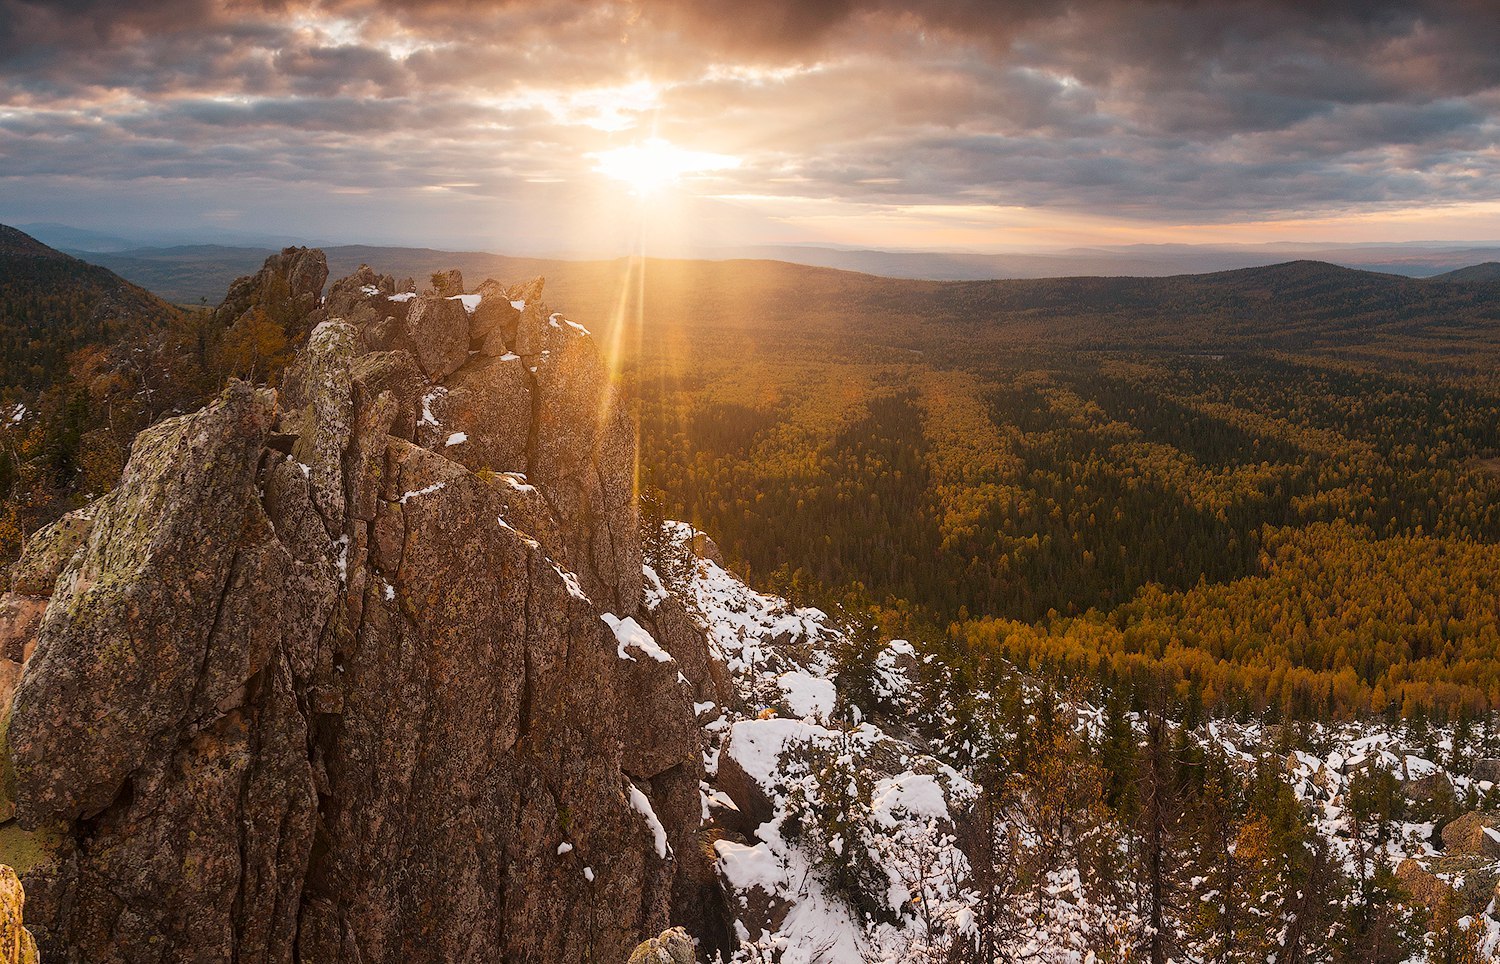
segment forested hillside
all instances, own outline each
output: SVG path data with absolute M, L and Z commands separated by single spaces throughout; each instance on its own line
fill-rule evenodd
M 849 307 L 838 317 L 832 280 L 804 270 L 775 296 L 738 289 L 693 312 L 692 285 L 670 280 L 648 305 L 637 376 L 643 401 L 643 475 L 674 512 L 696 520 L 754 580 L 807 602 L 876 606 L 881 622 L 900 631 L 994 648 L 1023 664 L 1132 683 L 1163 676 L 1188 699 L 1225 711 L 1316 717 L 1382 712 L 1474 713 L 1499 703 L 1493 546 L 1500 537 L 1500 396 L 1493 376 L 1500 288 L 1430 284 L 1306 263 L 1181 279 L 1092 279 L 941 286 L 944 317 L 919 286 L 894 298 L 914 306 L 903 321 L 870 309 L 872 280 L 848 277 Z M 782 300 L 808 309 L 801 323 L 782 322 Z
M 551 296 L 562 309 L 595 320 L 641 409 L 642 481 L 667 516 L 687 518 L 714 534 L 731 562 L 756 583 L 805 602 L 871 611 L 885 630 L 1001 653 L 1023 664 L 1093 680 L 1167 680 L 1189 700 L 1227 712 L 1316 717 L 1382 712 L 1476 713 L 1500 703 L 1500 676 L 1493 671 L 1500 598 L 1491 585 L 1500 526 L 1500 284 L 1420 281 L 1305 262 L 1193 277 L 947 283 L 902 281 L 774 262 L 645 262 L 549 263 Z M 131 396 L 159 414 L 168 395 L 198 396 L 236 370 L 270 377 L 300 336 L 269 319 L 235 328 L 206 314 L 182 321 L 157 341 L 164 377 Z M 441 253 L 350 248 L 398 276 Z M 70 396 L 96 420 L 105 402 L 69 373 Z M 120 463 L 117 443 L 87 476 L 100 489 Z M 118 382 L 133 351 L 103 365 Z M 83 471 L 64 462 L 61 474 L 74 491 Z M 49 437 L 67 439 L 56 416 L 44 419 Z M 70 373 L 92 357 L 75 351 Z
M 60 253 L 9 227 L 0 225 L 0 401 L 5 409 L 0 444 L 0 558 L 13 558 L 25 533 L 74 505 L 82 492 L 102 492 L 113 486 L 135 432 L 185 400 L 198 397 L 200 386 L 187 360 L 200 345 L 193 319 L 144 290 L 101 268 Z M 167 355 L 184 356 L 167 365 Z
M 0 558 L 8 563 L 19 550 L 23 536 L 92 496 L 113 488 L 137 432 L 164 417 L 196 408 L 232 374 L 267 376 L 287 359 L 288 334 L 269 318 L 231 332 L 230 322 L 207 311 L 181 310 L 106 270 L 49 248 L 13 228 L 0 226 L 0 401 L 3 405 L 0 447 Z
M 34 390 L 50 386 L 64 372 L 70 353 L 86 345 L 107 344 L 159 329 L 176 313 L 157 297 L 106 270 L 60 253 L 9 227 L 0 224 L 0 390 L 19 388 Z

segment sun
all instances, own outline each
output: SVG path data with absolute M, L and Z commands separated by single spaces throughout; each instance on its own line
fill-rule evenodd
M 639 195 L 650 195 L 687 176 L 715 171 L 732 170 L 741 166 L 741 159 L 730 155 L 690 150 L 673 145 L 662 139 L 653 137 L 633 145 L 592 154 L 596 171 L 610 178 L 626 183 Z

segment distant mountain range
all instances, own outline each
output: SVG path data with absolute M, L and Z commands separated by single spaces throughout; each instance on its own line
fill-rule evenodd
M 1043 255 L 985 255 L 954 253 L 893 252 L 792 246 L 773 246 L 722 250 L 704 261 L 767 260 L 856 272 L 890 278 L 969 281 L 1079 277 L 1162 277 L 1259 267 L 1296 260 L 1315 260 L 1363 270 L 1453 282 L 1494 281 L 1500 248 L 1352 248 L 1287 252 L 1282 249 L 1228 250 L 1172 246 L 1085 250 Z M 215 302 L 234 278 L 255 272 L 274 248 L 205 244 L 101 251 L 64 245 L 72 255 L 103 266 L 175 303 Z M 478 251 L 448 251 L 431 248 L 349 245 L 326 247 L 331 272 L 338 277 L 367 262 L 382 271 L 421 280 L 431 272 L 457 266 L 467 274 L 501 277 L 557 273 L 561 266 L 588 263 L 551 258 L 517 257 Z
M 1281 244 L 1220 246 L 1180 245 L 1139 245 L 1081 248 L 1035 253 L 906 252 L 784 245 L 737 248 L 717 256 L 780 260 L 886 276 L 940 280 L 1024 279 L 1079 276 L 1148 277 L 1203 273 L 1271 265 L 1296 260 L 1322 261 L 1349 267 L 1423 278 L 1480 262 L 1500 259 L 1500 245 L 1463 246 L 1449 245 L 1325 245 Z
M 1130 346 L 1191 352 L 1275 348 L 1295 350 L 1317 347 L 1388 356 L 1396 338 L 1425 362 L 1473 372 L 1500 356 L 1500 264 L 1493 259 L 1422 279 L 1305 259 L 1226 271 L 1153 277 L 1085 275 L 1051 278 L 946 281 L 900 278 L 765 259 L 704 260 L 652 259 L 645 264 L 644 302 L 628 308 L 666 330 L 685 325 L 734 332 L 775 332 L 778 337 L 848 338 L 857 325 L 864 341 L 962 353 L 987 343 L 1115 350 Z M 621 290 L 632 274 L 628 261 L 565 261 L 430 249 L 350 245 L 326 249 L 331 277 L 350 274 L 362 264 L 425 288 L 432 273 L 456 267 L 468 278 L 522 279 L 545 274 L 554 305 L 593 320 L 621 317 Z M 217 303 L 234 279 L 258 271 L 270 251 L 264 248 L 199 245 L 80 255 L 174 303 Z M 87 326 L 74 321 L 63 327 L 88 339 Z M 84 264 L 53 251 L 79 271 Z M 63 357 L 50 348 L 46 366 Z
M 728 246 L 687 250 L 664 249 L 651 252 L 653 256 L 697 260 L 771 260 L 897 278 L 928 280 L 1030 279 L 1089 276 L 1150 277 L 1196 274 L 1308 260 L 1411 277 L 1474 281 L 1489 277 L 1483 272 L 1455 273 L 1486 262 L 1500 263 L 1500 244 L 1432 243 L 1400 244 L 1135 245 L 1082 247 L 1049 251 L 1000 253 L 880 250 L 792 244 Z M 512 256 L 480 251 L 452 251 L 412 246 L 332 245 L 312 240 L 223 233 L 192 239 L 168 232 L 150 236 L 126 236 L 49 223 L 21 225 L 20 229 L 49 245 L 101 265 L 180 304 L 218 299 L 233 278 L 256 271 L 268 255 L 286 244 L 311 244 L 324 248 L 335 276 L 364 262 L 415 275 L 455 265 L 471 272 L 514 274 L 535 266 L 600 259 L 554 256 Z
M 17 229 L 54 248 L 91 252 L 115 252 L 145 248 L 211 244 L 246 247 L 279 248 L 285 245 L 315 243 L 315 239 L 296 238 L 251 232 L 194 228 L 190 230 L 168 228 L 133 231 L 102 231 L 50 222 L 15 224 Z
M 105 267 L 177 304 L 217 303 L 234 279 L 255 273 L 276 249 L 214 245 L 188 245 L 157 248 L 138 248 L 126 251 L 96 252 L 70 248 L 71 254 Z M 429 273 L 453 267 L 475 276 L 516 277 L 545 274 L 568 262 L 528 258 L 513 258 L 481 252 L 451 252 L 420 248 L 398 248 L 355 245 L 325 248 L 331 273 L 337 278 L 351 273 L 362 263 L 368 263 L 386 273 L 412 277 L 424 282 Z

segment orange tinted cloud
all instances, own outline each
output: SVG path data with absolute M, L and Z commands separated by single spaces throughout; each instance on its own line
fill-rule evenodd
M 68 208 L 125 223 L 143 217 L 201 218 L 224 195 L 264 192 L 268 206 L 239 205 L 247 231 L 305 222 L 350 238 L 381 222 L 368 205 L 402 213 L 387 229 L 430 240 L 470 228 L 475 218 L 563 223 L 603 190 L 597 158 L 664 142 L 676 156 L 732 157 L 674 185 L 683 211 L 716 212 L 748 241 L 853 239 L 862 244 L 995 246 L 1112 238 L 1253 239 L 1326 230 L 1330 236 L 1497 236 L 1491 206 L 1500 196 L 1500 21 L 1482 0 L 1302 3 L 1291 0 L 1078 0 L 1074 3 L 847 0 L 645 0 L 481 3 L 476 0 L 168 0 L 156 2 L 0 0 L 0 218 L 59 220 L 39 212 Z M 564 244 L 540 229 L 517 245 Z

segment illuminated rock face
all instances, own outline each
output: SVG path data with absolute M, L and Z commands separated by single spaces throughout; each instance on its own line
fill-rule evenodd
M 25 895 L 15 872 L 11 867 L 0 865 L 0 960 L 17 964 L 38 964 L 37 948 L 32 936 L 24 927 L 23 914 Z
M 703 632 L 685 617 L 657 627 L 663 607 L 645 607 L 633 485 L 634 433 L 590 334 L 540 306 L 541 281 L 477 296 L 437 292 L 407 297 L 368 269 L 335 284 L 326 305 L 303 297 L 322 253 L 287 252 L 235 289 L 235 313 L 292 291 L 311 334 L 277 391 L 235 382 L 209 406 L 142 432 L 117 490 L 34 539 L 0 608 L 2 684 L 15 689 L 4 728 L 0 861 L 15 863 L 27 888 L 27 918 L 48 960 L 431 961 L 625 960 L 640 941 L 697 912 L 715 886 L 699 841 L 702 762 L 692 697 L 717 685 Z M 681 651 L 682 660 L 628 650 L 616 628 L 628 620 Z M 529 306 L 482 315 L 483 298 L 514 294 Z M 499 338 L 507 350 L 470 353 L 470 341 Z

